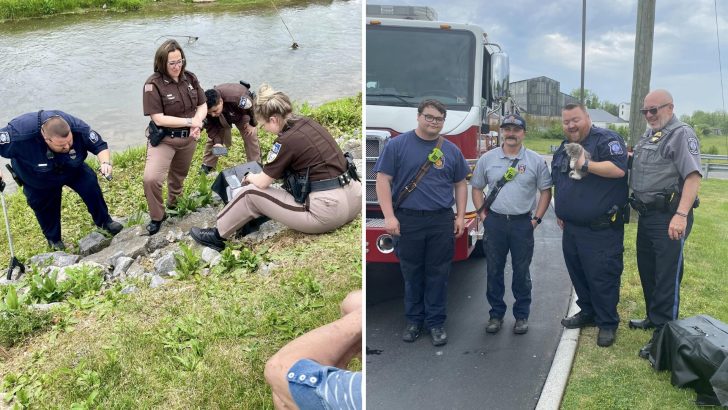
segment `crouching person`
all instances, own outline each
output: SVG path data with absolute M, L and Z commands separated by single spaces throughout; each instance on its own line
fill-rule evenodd
M 360 290 L 350 293 L 341 305 L 342 317 L 338 320 L 313 330 L 290 342 L 269 359 L 265 367 L 265 377 L 272 390 L 273 400 L 276 409 L 322 410 L 327 409 L 362 409 L 362 373 L 344 370 L 352 358 L 361 355 L 362 341 L 362 298 Z
M 200 244 L 221 251 L 225 246 L 225 241 L 252 220 L 264 216 L 271 218 L 295 230 L 306 233 L 322 233 L 331 231 L 353 220 L 361 211 L 361 186 L 352 162 L 343 153 L 327 130 L 312 119 L 293 115 L 291 102 L 285 94 L 263 84 L 258 93 L 254 106 L 255 115 L 264 129 L 272 133 L 278 134 L 261 173 L 247 175 L 243 182 L 246 186 L 217 214 L 216 228 L 207 229 L 191 228 L 190 235 Z M 277 179 L 285 179 L 285 190 L 269 186 Z

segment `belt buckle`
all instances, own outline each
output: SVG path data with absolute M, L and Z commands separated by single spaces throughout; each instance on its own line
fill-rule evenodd
M 184 130 L 180 132 L 180 138 L 187 138 L 188 136 L 189 131 L 185 130 Z

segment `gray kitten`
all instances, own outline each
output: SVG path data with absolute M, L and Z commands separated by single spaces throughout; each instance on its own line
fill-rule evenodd
M 586 174 L 579 169 L 575 169 L 575 165 L 583 151 L 586 159 L 590 159 L 590 153 L 584 150 L 582 145 L 577 143 L 569 143 L 564 146 L 566 152 L 569 157 L 569 163 L 571 170 L 569 173 L 569 177 L 573 179 L 578 180 L 582 179 Z

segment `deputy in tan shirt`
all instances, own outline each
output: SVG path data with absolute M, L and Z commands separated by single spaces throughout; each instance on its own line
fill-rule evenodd
M 184 180 L 188 173 L 202 125 L 203 120 L 207 114 L 207 109 L 204 91 L 195 75 L 186 70 L 185 54 L 176 40 L 167 40 L 157 50 L 154 61 L 154 73 L 146 80 L 143 93 L 143 104 L 144 114 L 149 116 L 154 123 L 163 129 L 165 136 L 157 146 L 148 145 L 143 181 L 145 195 L 147 200 L 151 221 L 147 227 L 150 235 L 157 234 L 166 215 L 162 195 L 162 185 L 166 177 L 168 186 L 167 206 L 173 209 L 176 205 L 177 197 L 182 193 Z
M 224 240 L 233 236 L 235 232 L 253 219 L 263 216 L 276 220 L 293 229 L 306 233 L 321 233 L 331 231 L 353 220 L 361 211 L 361 183 L 357 180 L 355 170 L 349 168 L 347 160 L 329 132 L 311 118 L 293 116 L 290 100 L 284 93 L 275 91 L 267 85 L 262 85 L 258 93 L 254 106 L 255 115 L 266 131 L 278 134 L 261 173 L 247 175 L 244 181 L 247 185 L 217 214 L 217 228 L 208 229 L 192 228 L 190 234 L 198 243 L 220 251 L 225 247 Z M 290 192 L 269 186 L 274 180 L 284 177 L 288 172 L 299 176 L 308 175 L 310 183 L 310 192 L 303 202 L 298 202 Z

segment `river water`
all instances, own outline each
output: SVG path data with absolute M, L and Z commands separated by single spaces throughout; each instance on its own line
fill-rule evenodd
M 17 115 L 41 109 L 61 109 L 86 121 L 108 142 L 112 151 L 143 144 L 147 119 L 142 112 L 142 92 L 144 81 L 153 71 L 153 57 L 158 46 L 167 38 L 177 38 L 185 51 L 188 70 L 195 73 L 205 89 L 220 83 L 247 80 L 255 90 L 263 81 L 289 94 L 294 101 L 318 104 L 341 97 L 355 95 L 362 90 L 361 0 L 335 0 L 284 8 L 239 11 L 232 7 L 222 11 L 205 11 L 204 7 L 180 14 L 168 15 L 133 13 L 91 13 L 0 24 L 0 124 L 5 124 Z M 292 40 L 282 22 L 281 16 L 300 46 L 297 50 L 291 49 Z M 199 37 L 191 43 L 185 36 Z

